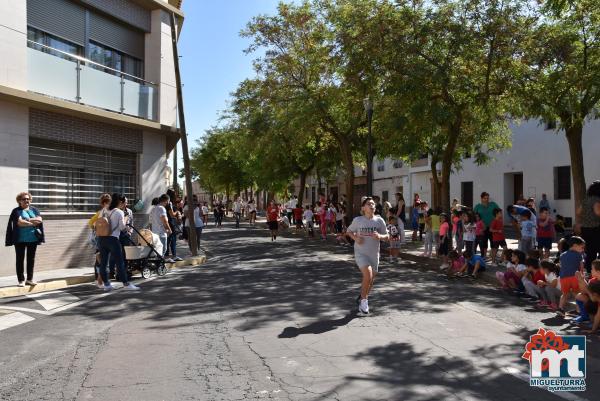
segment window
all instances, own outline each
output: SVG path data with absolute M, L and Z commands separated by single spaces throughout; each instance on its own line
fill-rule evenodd
M 72 58 L 65 54 L 64 53 L 80 56 L 83 54 L 83 48 L 73 43 L 42 31 L 28 26 L 28 47 L 62 58 L 71 60 Z M 60 51 L 54 51 L 44 46 L 50 47 Z
M 554 175 L 555 199 L 571 199 L 571 177 L 570 166 L 560 166 L 558 167 L 554 167 Z
M 403 163 L 402 160 L 394 160 L 393 163 L 393 168 L 401 168 L 403 167 Z
M 385 161 L 383 160 L 378 160 L 377 163 L 377 171 L 381 172 L 384 171 L 385 171 Z
M 35 204 L 45 211 L 94 212 L 98 207 L 98 197 L 105 192 L 121 192 L 131 200 L 137 198 L 137 155 L 133 153 L 104 149 L 95 147 L 30 138 L 29 151 L 29 180 L 30 190 L 35 200 Z
M 461 200 L 462 204 L 471 208 L 473 207 L 473 182 L 471 181 L 469 182 L 461 182 Z
M 89 48 L 90 53 L 89 58 L 93 61 L 104 66 L 117 70 L 136 77 L 142 78 L 143 74 L 143 62 L 140 60 L 126 54 L 110 48 L 95 42 L 90 41 Z M 115 74 L 115 72 L 108 69 L 103 70 L 108 73 Z M 133 80 L 131 77 L 125 76 L 125 79 Z M 96 66 L 95 66 L 95 68 L 101 68 Z
M 549 121 L 544 121 L 544 129 L 547 130 L 554 130 L 557 128 L 557 124 L 556 120 L 547 120 Z
M 382 202 L 384 202 L 389 201 L 389 191 L 382 191 Z

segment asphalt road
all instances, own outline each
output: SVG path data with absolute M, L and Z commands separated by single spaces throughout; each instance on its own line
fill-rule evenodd
M 360 280 L 350 249 L 286 234 L 272 244 L 266 230 L 243 227 L 237 231 L 230 223 L 221 229 L 208 228 L 203 235 L 203 247 L 210 261 L 201 267 L 176 270 L 166 276 L 142 283 L 142 292 L 115 291 L 106 296 L 88 284 L 34 298 L 19 298 L 0 302 L 0 400 L 234 400 L 257 399 L 307 400 L 600 400 L 600 342 L 597 337 L 587 340 L 587 391 L 578 393 L 552 393 L 529 386 L 527 362 L 521 358 L 526 341 L 539 327 L 554 328 L 566 334 L 574 329 L 549 312 L 536 310 L 532 304 L 487 286 L 463 281 L 449 281 L 414 262 L 382 265 L 370 302 L 371 317 L 356 317 L 354 303 Z

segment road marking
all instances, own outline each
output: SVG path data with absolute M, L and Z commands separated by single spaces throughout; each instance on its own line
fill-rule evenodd
M 46 310 L 53 310 L 66 305 L 72 304 L 81 300 L 78 297 L 61 291 L 53 291 L 51 292 L 42 293 L 26 295 L 26 297 L 34 300 L 42 306 Z
M 16 326 L 35 320 L 36 319 L 32 317 L 20 312 L 15 312 L 0 316 L 0 331 Z

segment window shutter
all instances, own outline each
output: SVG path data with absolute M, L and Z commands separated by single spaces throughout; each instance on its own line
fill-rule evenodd
M 27 0 L 27 21 L 28 25 L 51 34 L 82 46 L 85 46 L 85 9 L 82 7 L 68 0 Z
M 122 52 L 144 61 L 144 50 L 145 34 L 142 32 L 118 23 L 104 16 L 91 12 L 90 15 L 90 39 L 106 46 Z

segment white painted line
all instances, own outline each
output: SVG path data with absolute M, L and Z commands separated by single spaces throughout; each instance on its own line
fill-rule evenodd
M 78 302 L 80 298 L 62 291 L 53 291 L 49 292 L 27 295 L 25 296 L 34 300 L 40 304 L 45 310 L 52 310 L 60 307 Z
M 514 367 L 502 367 L 502 371 L 528 383 L 531 381 L 529 375 Z M 587 399 L 581 397 L 570 392 L 550 392 L 555 396 L 570 401 L 590 401 Z
M 32 317 L 20 312 L 16 312 L 1 316 L 0 317 L 0 331 L 16 326 L 35 320 L 36 319 Z

